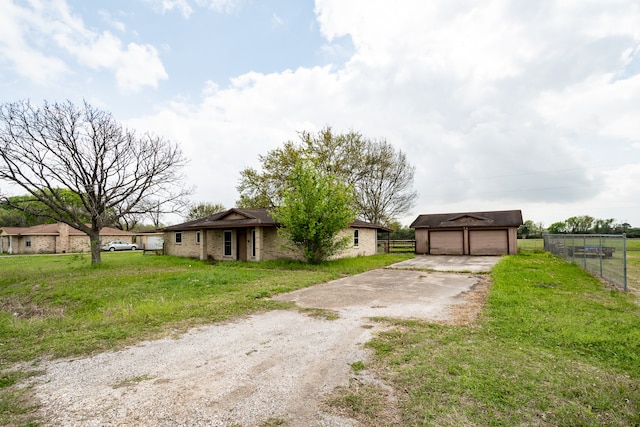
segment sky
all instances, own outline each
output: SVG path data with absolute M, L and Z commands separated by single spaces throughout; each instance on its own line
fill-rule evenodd
M 85 100 L 139 132 L 151 132 L 177 142 L 190 162 L 185 171 L 188 183 L 197 187 L 192 200 L 233 206 L 239 198 L 236 188 L 243 168 L 260 166 L 258 158 L 304 131 L 315 132 L 328 125 L 336 132 L 356 131 L 373 140 L 385 140 L 406 154 L 415 169 L 416 206 L 398 220 L 408 226 L 418 214 L 521 209 L 524 219 L 547 225 L 578 215 L 608 218 L 640 228 L 640 3 L 636 0 L 541 0 L 537 1 L 499 0 L 348 0 L 0 0 L 0 103 L 28 99 L 35 103 L 70 100 L 79 105 Z

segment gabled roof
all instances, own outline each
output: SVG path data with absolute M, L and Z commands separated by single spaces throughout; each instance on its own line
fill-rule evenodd
M 279 225 L 270 214 L 268 209 L 247 209 L 233 208 L 226 211 L 214 214 L 207 217 L 179 224 L 166 227 L 162 230 L 169 231 L 184 231 L 202 229 L 217 229 L 240 228 L 246 228 L 259 226 L 264 227 L 277 227 Z M 379 225 L 369 223 L 364 221 L 357 220 L 349 225 L 355 228 L 372 228 L 387 231 L 392 231 Z
M 182 231 L 200 229 L 240 228 L 245 228 L 259 226 L 272 226 L 274 227 L 278 225 L 269 213 L 267 209 L 245 209 L 233 208 L 226 211 L 217 213 L 206 217 L 171 226 L 166 227 L 162 230 L 173 231 Z
M 434 214 L 419 215 L 415 221 L 409 226 L 412 228 L 436 228 L 459 227 L 463 226 L 468 227 L 517 227 L 523 224 L 522 215 L 521 210 L 508 210 L 506 211 L 496 211 L 478 212 L 456 213 Z
M 369 228 L 378 230 L 383 231 L 392 232 L 393 230 L 389 228 L 376 224 L 375 224 L 360 220 L 356 220 L 350 224 L 349 223 L 350 227 L 355 228 Z
M 59 236 L 59 228 L 60 224 L 56 223 L 57 224 L 44 224 L 27 227 L 0 227 L 0 233 L 7 235 L 25 236 L 44 235 Z M 130 232 L 109 227 L 105 227 L 101 229 L 100 235 L 118 235 L 129 236 L 135 234 Z M 83 232 L 72 227 L 69 227 L 69 235 L 86 235 Z

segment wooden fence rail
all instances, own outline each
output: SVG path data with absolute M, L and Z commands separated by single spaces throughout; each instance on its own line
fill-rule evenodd
M 415 240 L 378 240 L 378 253 L 390 253 L 411 252 L 415 252 L 416 243 Z

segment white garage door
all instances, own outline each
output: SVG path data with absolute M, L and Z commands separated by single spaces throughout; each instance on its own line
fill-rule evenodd
M 469 241 L 470 255 L 499 255 L 508 253 L 508 230 L 476 230 L 469 232 Z
M 164 241 L 162 236 L 149 236 L 148 235 L 146 244 L 144 248 L 144 249 L 149 250 L 159 250 L 163 249 L 163 245 Z
M 430 248 L 429 253 L 436 255 L 463 255 L 463 231 L 434 231 L 430 233 Z

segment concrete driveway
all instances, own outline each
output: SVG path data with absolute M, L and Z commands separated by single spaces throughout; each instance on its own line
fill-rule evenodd
M 417 255 L 415 258 L 392 265 L 391 268 L 424 269 L 446 272 L 460 272 L 483 273 L 490 272 L 492 268 L 502 257 L 496 256 L 460 256 L 438 255 Z
M 78 358 L 44 361 L 36 367 L 43 374 L 30 378 L 34 395 L 40 405 L 39 414 L 48 426 L 86 425 L 91 426 L 227 426 L 232 425 L 255 426 L 273 425 L 280 420 L 288 426 L 331 427 L 354 427 L 362 424 L 343 415 L 327 412 L 326 397 L 338 387 L 346 387 L 354 374 L 351 365 L 368 357 L 364 344 L 386 326 L 367 319 L 376 316 L 449 320 L 452 306 L 466 304 L 461 295 L 483 279 L 479 275 L 433 271 L 437 268 L 472 271 L 481 259 L 462 257 L 447 261 L 447 257 L 417 257 L 386 269 L 377 270 L 278 296 L 274 299 L 294 301 L 302 307 L 325 308 L 339 312 L 339 319 L 333 320 L 306 315 L 295 310 L 278 310 L 250 316 L 229 322 L 198 327 L 180 336 L 145 342 L 120 350 Z M 494 264 L 500 258 L 492 257 Z
M 374 270 L 275 297 L 276 300 L 293 301 L 299 306 L 306 308 L 317 308 L 333 310 L 339 313 L 342 317 L 355 318 L 378 317 L 417 318 L 435 320 L 446 319 L 452 306 L 463 303 L 460 295 L 469 290 L 482 279 L 471 273 L 487 272 L 499 261 L 500 257 L 480 257 L 417 256 L 416 258 L 393 265 L 389 268 Z M 464 273 L 450 273 L 455 270 Z

